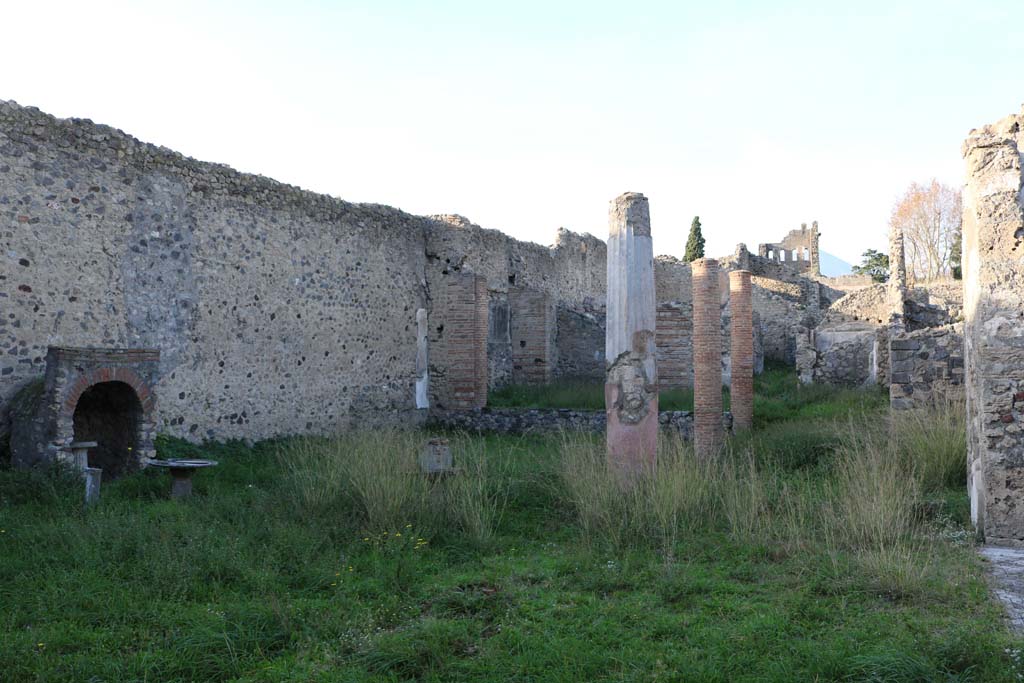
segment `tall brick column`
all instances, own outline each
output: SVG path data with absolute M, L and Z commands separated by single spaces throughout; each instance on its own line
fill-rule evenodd
M 722 358 L 721 305 L 719 286 L 719 265 L 716 260 L 704 258 L 692 262 L 694 372 L 694 437 L 695 451 L 698 457 L 712 457 L 717 455 L 723 444 Z
M 751 272 L 743 270 L 729 272 L 731 323 L 730 356 L 731 360 L 731 408 L 735 430 L 752 428 L 753 412 L 753 382 L 754 360 L 752 297 L 751 282 Z
M 633 475 L 655 464 L 658 430 L 658 403 L 655 342 L 656 322 L 653 257 L 648 200 L 640 193 L 625 193 L 611 202 L 609 216 L 610 230 L 607 253 L 606 379 L 605 392 L 607 419 L 607 442 L 609 466 L 623 475 Z

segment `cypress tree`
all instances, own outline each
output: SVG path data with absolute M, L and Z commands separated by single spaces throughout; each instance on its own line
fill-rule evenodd
M 692 222 L 690 231 L 686 246 L 684 258 L 686 262 L 691 262 L 699 258 L 704 257 L 704 249 L 705 241 L 702 235 L 699 216 L 695 216 Z

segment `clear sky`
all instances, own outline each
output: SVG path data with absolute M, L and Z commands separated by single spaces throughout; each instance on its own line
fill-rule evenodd
M 886 224 L 893 201 L 912 180 L 962 184 L 961 143 L 970 129 L 1018 111 L 1024 99 L 1024 2 L 729 1 L 673 2 L 458 2 L 194 1 L 154 2 L 0 0 L 4 36 L 0 64 L 0 96 L 64 117 L 90 118 L 200 159 L 219 162 L 353 201 L 385 203 L 417 214 L 456 213 L 523 239 L 551 244 L 558 226 L 606 237 L 608 200 L 626 190 L 649 196 L 656 252 L 682 256 L 691 218 L 700 214 L 711 255 L 729 254 L 738 242 L 774 241 L 802 222 L 820 221 L 823 249 L 854 263 L 866 248 L 886 249 Z

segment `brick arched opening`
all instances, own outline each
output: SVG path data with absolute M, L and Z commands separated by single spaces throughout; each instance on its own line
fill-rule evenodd
M 79 466 L 72 456 L 71 443 L 94 440 L 98 445 L 89 456 L 89 466 L 102 468 L 105 479 L 145 467 L 149 458 L 155 457 L 154 440 L 156 433 L 156 397 L 154 392 L 159 376 L 159 351 L 154 349 L 132 349 L 49 347 L 46 360 L 46 370 L 41 389 L 34 396 L 31 406 L 12 422 L 11 451 L 13 464 L 18 467 L 29 467 L 40 463 L 65 462 Z
M 104 478 L 116 477 L 134 468 L 137 458 L 144 412 L 141 400 L 132 386 L 122 381 L 109 381 L 94 383 L 83 391 L 79 397 L 72 413 L 73 419 L 74 441 L 79 442 L 95 441 L 98 445 L 88 453 L 89 466 L 102 468 Z

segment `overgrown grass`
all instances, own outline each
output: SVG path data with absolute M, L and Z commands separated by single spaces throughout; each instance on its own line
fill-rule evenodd
M 192 500 L 171 501 L 167 474 L 148 471 L 105 485 L 101 503 L 85 512 L 79 505 L 80 483 L 57 474 L 0 472 L 0 673 L 2 681 L 837 681 L 1017 681 L 1021 641 L 1007 631 L 962 523 L 966 503 L 956 459 L 963 455 L 962 416 L 953 406 L 944 413 L 897 415 L 891 425 L 872 394 L 811 392 L 782 381 L 761 391 L 785 415 L 732 442 L 719 460 L 698 463 L 687 444 L 667 439 L 660 446 L 658 472 L 626 490 L 607 476 L 603 441 L 592 436 L 451 438 L 460 476 L 426 481 L 414 469 L 423 433 L 373 433 L 337 439 L 208 444 L 200 448 L 161 439 L 162 455 L 204 454 L 222 465 L 197 473 Z

